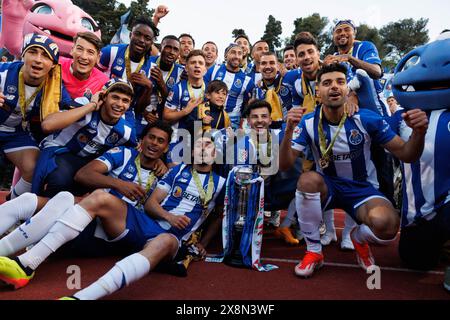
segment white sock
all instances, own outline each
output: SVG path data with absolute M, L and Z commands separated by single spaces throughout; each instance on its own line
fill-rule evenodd
M 95 300 L 111 294 L 140 279 L 149 273 L 150 269 L 150 262 L 142 254 L 137 253 L 132 255 L 131 255 L 116 263 L 114 267 L 98 280 L 86 288 L 77 293 L 73 296 L 81 300 Z
M 322 218 L 322 211 L 321 206 L 320 193 L 306 193 L 296 190 L 296 207 L 299 220 L 300 228 L 304 235 L 307 246 L 307 250 L 311 252 L 320 253 L 322 252 L 322 248 L 320 240 L 320 233 L 319 229 Z
M 14 199 L 25 193 L 30 192 L 31 192 L 32 183 L 31 185 L 31 183 L 24 180 L 22 176 L 14 187 L 11 192 L 11 199 Z
M 357 225 L 356 223 L 350 215 L 346 214 L 344 225 L 344 228 L 342 232 L 342 238 L 348 237 L 350 233 Z
M 0 206 L 0 236 L 17 223 L 29 219 L 33 215 L 37 208 L 38 203 L 38 199 L 36 195 L 31 193 L 25 193 L 19 197 L 12 200 L 6 202 Z
M 395 236 L 393 239 L 387 240 L 382 240 L 375 236 L 371 229 L 366 225 L 362 224 L 362 225 L 357 226 L 355 231 L 353 233 L 353 239 L 357 241 L 357 242 L 361 244 L 367 242 L 376 244 L 381 245 L 387 245 L 391 243 L 395 240 Z
M 295 199 L 293 199 L 290 203 L 288 208 L 286 217 L 284 219 L 280 225 L 280 227 L 291 227 L 292 225 L 295 221 L 296 220 L 295 215 L 296 211 L 295 204 Z
M 335 235 L 336 233 L 336 231 L 334 223 L 334 209 L 330 210 L 325 211 L 323 217 L 326 228 L 326 233 L 330 235 Z
M 60 192 L 53 198 L 35 215 L 12 232 L 0 240 L 0 256 L 9 256 L 39 241 L 44 237 L 62 214 L 74 204 L 74 196 L 68 192 Z M 21 200 L 25 203 L 29 199 L 24 199 L 24 196 L 31 195 L 29 192 L 11 201 Z M 37 197 L 33 194 L 36 200 L 35 208 L 37 205 Z
M 66 211 L 56 222 L 45 236 L 34 246 L 30 250 L 18 257 L 20 261 L 25 267 L 29 267 L 34 270 L 52 253 L 54 252 L 64 244 L 78 236 L 83 229 L 92 221 L 92 218 L 85 209 L 78 205 L 75 205 Z

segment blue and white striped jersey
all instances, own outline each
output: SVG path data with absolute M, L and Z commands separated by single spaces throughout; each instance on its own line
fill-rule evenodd
M 209 69 L 204 78 L 206 83 L 208 83 L 214 80 L 220 80 L 226 83 L 229 91 L 225 104 L 226 108 L 226 111 L 231 118 L 236 117 L 236 118 L 241 116 L 241 108 L 246 105 L 253 93 L 255 86 L 254 82 L 242 71 L 234 73 L 227 70 L 225 64 L 213 66 Z
M 205 96 L 203 90 L 194 88 L 192 91 L 193 97 L 191 97 L 191 93 L 189 91 L 188 84 L 187 80 L 182 80 L 172 88 L 168 95 L 165 107 L 170 109 L 179 111 L 185 108 L 189 104 L 190 99 L 195 98 L 199 99 L 202 95 Z M 194 115 L 190 119 L 189 115 L 180 119 L 178 123 L 177 123 L 172 126 L 175 131 L 180 128 L 181 129 L 189 129 L 191 126 L 192 119 L 197 119 L 197 114 Z M 172 141 L 176 141 L 176 134 L 174 134 Z M 195 113 L 197 109 L 194 109 L 191 114 Z
M 256 67 L 253 61 L 248 66 L 246 71 L 246 75 L 250 77 L 255 85 L 257 85 L 262 79 L 262 75 L 260 72 L 256 72 Z
M 97 157 L 113 147 L 124 145 L 137 146 L 135 131 L 123 117 L 114 125 L 108 125 L 101 120 L 100 112 L 96 111 L 88 114 L 68 127 L 60 131 L 50 135 L 41 142 L 41 149 L 52 147 L 64 147 L 69 149 L 72 153 L 82 157 Z
M 429 123 L 428 130 L 425 139 L 425 145 L 423 153 L 419 161 L 411 164 L 402 163 L 403 175 L 403 193 L 402 226 L 404 227 L 416 222 L 421 219 L 431 220 L 435 215 L 436 210 L 450 201 L 450 164 L 449 166 L 450 152 L 449 142 L 450 140 L 450 109 L 444 109 L 442 110 L 436 110 L 428 113 Z M 394 114 L 391 120 L 393 127 L 406 142 L 408 140 L 413 130 L 406 125 L 401 116 L 404 110 L 400 110 Z
M 372 42 L 368 41 L 355 41 L 353 47 L 352 52 L 352 56 L 360 60 L 373 64 L 377 64 L 381 66 L 381 60 L 378 51 L 376 47 Z M 379 80 L 372 79 L 375 92 L 373 93 L 376 98 L 380 100 L 378 107 L 383 116 L 387 116 L 386 106 L 384 104 L 381 100 L 382 96 L 381 95 L 383 88 Z M 349 63 L 346 63 L 349 71 L 347 77 L 348 83 L 357 76 L 357 69 Z M 334 55 L 339 55 L 339 53 L 335 51 Z
M 340 177 L 356 181 L 367 181 L 372 184 L 375 188 L 379 187 L 375 167 L 371 159 L 371 154 L 370 150 L 372 142 L 383 145 L 391 141 L 396 135 L 392 130 L 388 123 L 381 117 L 372 111 L 362 109 L 352 117 L 347 118 L 332 149 L 331 161 L 329 167 L 323 170 L 320 170 L 319 161 L 322 156 L 320 149 L 318 129 L 319 125 L 319 117 L 321 108 L 316 108 L 315 112 L 309 114 L 304 116 L 301 122 L 294 132 L 292 143 L 292 148 L 302 152 L 310 145 L 316 163 L 317 171 L 321 172 L 329 176 Z M 323 120 L 323 127 L 327 142 L 327 146 L 336 133 L 338 126 L 329 124 L 324 115 Z
M 192 233 L 196 231 L 206 218 L 206 215 L 203 215 L 203 209 L 197 187 L 192 176 L 192 166 L 188 166 L 184 164 L 180 164 L 169 171 L 158 183 L 157 188 L 166 191 L 168 194 L 161 204 L 164 209 L 174 215 L 185 215 L 189 217 L 191 221 L 188 227 L 182 230 L 174 228 L 165 220 L 156 220 L 161 227 L 180 238 L 187 240 Z M 225 179 L 212 172 L 208 174 L 199 173 L 200 180 L 206 193 L 210 174 L 213 174 L 213 179 L 214 185 L 213 196 L 208 206 L 208 214 L 214 209 L 216 204 L 223 204 L 224 196 L 224 189 Z
M 278 94 L 279 100 L 281 104 L 282 108 L 283 119 L 285 119 L 288 111 L 292 108 L 292 97 L 291 92 L 288 85 L 285 84 L 284 77 L 278 75 L 273 85 L 267 88 L 261 82 L 261 86 L 257 86 L 254 91 L 254 98 L 261 100 L 265 100 L 267 91 L 269 89 L 275 89 L 279 85 L 279 81 L 282 81 Z
M 169 92 L 173 89 L 175 85 L 179 83 L 181 75 L 184 69 L 180 64 L 174 63 L 172 71 L 162 71 L 163 75 L 167 88 Z M 157 85 L 155 81 L 150 78 L 152 81 L 154 86 L 152 92 L 150 104 L 146 108 L 146 112 L 157 112 L 159 116 L 162 116 L 162 112 L 164 107 L 162 99 L 159 98 L 157 90 Z M 148 123 L 145 119 L 142 114 L 136 116 L 137 122 L 136 128 L 141 127 L 140 132 Z M 157 63 L 159 56 L 153 56 L 149 58 L 150 64 L 150 69 L 156 66 L 158 66 Z
M 20 131 L 23 131 L 22 125 L 22 115 L 19 103 L 19 72 L 24 63 L 19 61 L 18 62 L 6 63 L 0 63 L 0 92 L 4 93 L 5 99 L 4 107 L 0 108 L 0 132 L 12 133 Z M 26 118 L 27 121 L 40 121 L 40 108 L 44 89 L 42 89 L 27 107 Z M 62 88 L 61 95 L 62 93 L 61 99 L 59 103 L 60 109 L 68 109 L 74 104 L 69 94 L 66 90 L 63 84 L 61 84 Z M 25 95 L 27 99 L 33 94 L 36 88 L 25 85 Z
M 147 182 L 152 172 L 151 170 L 146 169 L 141 166 L 140 183 L 139 178 L 138 170 L 136 166 L 136 159 L 139 155 L 139 153 L 136 149 L 122 146 L 111 149 L 98 158 L 96 159 L 106 165 L 108 169 L 108 175 L 114 178 L 120 179 L 124 181 L 132 182 L 139 185 L 139 184 L 145 189 L 147 185 Z M 113 189 L 108 189 L 109 192 L 119 198 L 135 206 L 139 203 L 129 199 Z M 156 176 L 146 196 L 147 199 L 156 186 L 158 179 Z
M 99 66 L 109 78 L 117 77 L 122 79 L 127 80 L 126 66 L 125 59 L 125 54 L 128 44 L 116 44 L 112 45 L 109 45 L 101 49 L 101 55 L 99 63 Z M 149 73 L 150 67 L 150 57 L 146 55 L 145 61 L 140 70 L 140 72 L 144 72 L 147 77 L 151 76 Z M 135 72 L 137 67 L 140 63 L 130 61 L 131 73 Z

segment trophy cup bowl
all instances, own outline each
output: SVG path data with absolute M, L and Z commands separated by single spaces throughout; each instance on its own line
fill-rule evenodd
M 248 201 L 249 190 L 251 186 L 251 182 L 253 174 L 253 171 L 251 167 L 244 166 L 237 169 L 235 175 L 235 188 L 238 188 L 239 192 L 238 198 L 237 213 L 238 217 L 233 224 L 233 230 L 231 231 L 232 241 L 232 248 L 230 254 L 226 256 L 224 260 L 225 264 L 235 267 L 243 268 L 247 267 L 244 264 L 241 252 L 240 251 L 240 244 L 242 236 L 243 231 L 245 226 L 247 213 Z

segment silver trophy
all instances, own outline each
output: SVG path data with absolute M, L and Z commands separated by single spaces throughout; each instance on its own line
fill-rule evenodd
M 230 266 L 239 267 L 245 267 L 240 249 L 240 244 L 246 220 L 249 197 L 249 193 L 251 186 L 251 182 L 253 174 L 253 171 L 251 167 L 243 166 L 238 168 L 235 174 L 235 187 L 239 190 L 238 194 L 237 211 L 237 218 L 232 227 L 231 233 L 232 241 L 232 248 L 229 255 L 225 257 L 224 262 Z

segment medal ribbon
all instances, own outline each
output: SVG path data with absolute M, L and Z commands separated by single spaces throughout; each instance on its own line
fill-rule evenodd
M 27 99 L 26 100 L 25 83 L 22 70 L 20 70 L 19 75 L 19 104 L 21 111 L 23 121 L 26 121 L 26 118 L 27 108 L 29 105 L 35 98 L 44 86 L 46 81 L 44 81 L 38 86 L 33 94 Z
M 193 89 L 190 83 L 188 81 L 187 86 L 190 98 L 195 98 L 194 90 Z M 203 81 L 201 89 L 202 92 L 199 98 L 204 99 L 205 88 L 205 84 Z
M 344 112 L 344 113 L 341 119 L 337 130 L 328 147 L 326 145 L 326 137 L 324 133 L 323 124 L 323 105 L 320 110 L 320 114 L 318 131 L 319 135 L 320 150 L 322 154 L 322 159 L 329 160 L 329 158 L 331 151 L 342 128 L 347 118 L 347 112 Z
M 131 71 L 131 64 L 129 54 L 129 46 L 128 46 L 125 52 L 125 58 L 126 72 L 127 78 L 129 81 L 132 72 Z M 140 71 L 145 61 L 145 57 L 143 57 L 139 63 L 138 66 L 134 72 L 137 73 Z
M 198 172 L 194 169 L 192 169 L 192 175 L 195 183 L 198 190 L 200 199 L 204 210 L 206 210 L 209 204 L 212 199 L 214 186 L 213 175 L 211 171 L 209 174 L 209 178 L 208 185 L 206 193 L 202 185 Z
M 170 77 L 170 76 L 172 73 L 174 69 L 175 65 L 175 63 L 173 63 L 171 68 L 169 72 L 168 72 L 166 77 L 164 79 L 164 83 L 167 83 L 167 81 Z M 160 68 L 160 57 L 158 57 L 156 61 L 157 66 Z
M 140 155 L 138 155 L 135 160 L 135 163 L 137 171 L 138 182 L 141 187 L 142 185 L 141 164 L 140 159 Z M 148 178 L 146 184 L 145 189 L 146 195 L 150 190 L 150 189 L 154 182 L 156 178 L 156 176 L 153 171 L 151 173 Z M 145 200 L 145 199 L 143 199 L 142 198 L 141 203 L 142 205 Z

